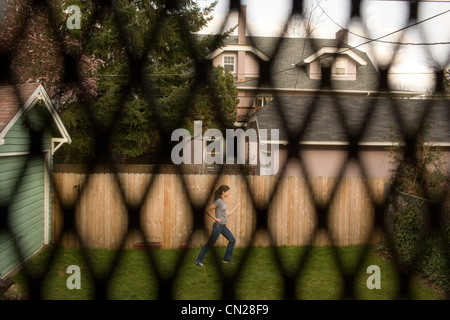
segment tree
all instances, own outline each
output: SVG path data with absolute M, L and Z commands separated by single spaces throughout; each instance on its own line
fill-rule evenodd
M 405 146 L 401 144 L 399 145 L 393 144 L 390 148 L 390 156 L 396 168 L 394 172 L 393 178 L 398 189 L 405 193 L 415 196 L 422 196 L 425 194 L 434 201 L 438 199 L 442 190 L 446 180 L 445 169 L 446 164 L 442 149 L 437 145 L 430 144 L 426 141 L 426 137 L 430 129 L 430 125 L 426 124 L 425 129 L 418 133 L 417 140 L 414 149 L 414 157 L 405 157 Z M 391 134 L 391 140 L 396 142 L 401 141 L 401 137 L 396 134 Z
M 177 10 L 168 10 L 164 1 L 132 1 L 116 0 L 114 10 L 101 10 L 90 33 L 85 52 L 100 58 L 105 63 L 98 71 L 98 96 L 91 102 L 93 119 L 80 112 L 80 103 L 73 103 L 62 115 L 69 127 L 69 131 L 79 131 L 80 140 L 75 136 L 73 144 L 65 149 L 68 153 L 83 154 L 92 154 L 95 148 L 93 139 L 85 139 L 95 135 L 94 130 L 113 128 L 110 148 L 116 156 L 137 157 L 149 152 L 161 143 L 161 130 L 168 132 L 179 127 L 192 128 L 194 119 L 204 120 L 205 130 L 210 127 L 232 126 L 236 117 L 237 89 L 234 85 L 232 75 L 219 68 L 210 67 L 208 73 L 209 81 L 198 82 L 195 67 L 195 59 L 201 59 L 220 45 L 229 32 L 218 37 L 212 36 L 200 37 L 195 34 L 211 20 L 211 13 L 216 3 L 202 10 L 194 1 L 177 1 Z M 139 61 L 142 68 L 137 69 L 130 65 L 131 58 Z M 113 118 L 118 110 L 121 114 L 120 119 Z M 216 116 L 220 113 L 222 118 Z
M 389 213 L 390 233 L 387 239 L 388 248 L 403 272 L 418 273 L 446 290 L 450 284 L 449 277 L 449 266 L 445 257 L 449 255 L 448 241 L 450 233 L 449 213 L 450 209 L 450 198 L 445 194 L 447 180 L 445 159 L 442 150 L 439 146 L 428 144 L 426 138 L 430 129 L 430 125 L 426 124 L 423 130 L 419 132 L 413 148 L 400 144 L 394 144 L 402 139 L 395 133 L 391 133 L 391 139 L 394 145 L 389 149 L 392 162 L 396 167 L 391 179 L 392 191 L 390 189 L 392 209 Z M 435 219 L 439 230 L 433 229 L 433 219 Z
M 303 38 L 308 39 L 312 38 L 312 35 L 319 25 L 319 21 L 322 14 L 316 15 L 315 11 L 320 5 L 321 0 L 320 0 L 314 5 L 313 3 L 310 7 L 304 8 L 301 15 L 298 14 L 293 16 L 288 28 L 288 33 L 290 36 Z
M 101 2 L 109 7 L 100 7 L 97 1 L 83 1 L 49 0 L 45 2 L 8 0 L 6 13 L 0 31 L 0 48 L 5 48 L 12 58 L 14 82 L 42 82 L 61 112 L 61 116 L 72 137 L 73 143 L 62 147 L 61 151 L 67 155 L 94 155 L 96 147 L 95 143 L 101 133 L 111 136 L 109 148 L 116 157 L 124 156 L 137 157 L 148 152 L 160 143 L 162 129 L 167 130 L 174 129 L 178 126 L 189 128 L 196 119 L 203 120 L 205 130 L 209 127 L 232 126 L 236 116 L 237 92 L 230 74 L 219 68 L 208 67 L 208 81 L 198 81 L 195 65 L 219 46 L 231 30 L 219 36 L 199 36 L 195 35 L 212 19 L 212 11 L 217 2 L 203 9 L 195 1 L 187 0 L 168 1 L 162 0 L 117 0 Z M 67 23 L 73 13 L 68 10 L 70 4 L 80 8 L 80 28 L 69 28 Z M 120 112 L 120 118 L 114 118 Z
M 63 10 L 65 1 L 50 0 L 48 7 L 36 2 L 13 0 L 6 0 L 0 27 L 0 46 L 2 53 L 9 53 L 10 59 L 9 63 L 11 68 L 11 80 L 15 83 L 39 82 L 43 84 L 52 99 L 58 107 L 63 107 L 67 104 L 76 100 L 77 95 L 96 95 L 97 78 L 92 76 L 104 62 L 93 55 L 85 54 L 79 31 L 74 31 L 64 27 L 66 15 Z M 63 69 L 66 57 L 75 57 L 78 61 L 78 67 L 75 71 L 79 76 L 80 82 L 75 83 L 66 80 L 67 70 Z

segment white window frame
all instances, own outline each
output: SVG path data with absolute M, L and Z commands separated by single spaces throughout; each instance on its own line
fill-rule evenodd
M 223 67 L 226 69 L 230 70 L 232 74 L 236 73 L 236 55 L 232 55 L 228 54 L 227 55 L 223 55 Z M 226 62 L 227 58 L 232 58 L 233 62 Z M 233 70 L 228 69 L 226 66 L 232 66 Z
M 259 95 L 254 99 L 253 103 L 253 107 L 255 108 L 259 108 L 259 109 L 263 107 L 268 103 L 272 101 L 275 98 L 271 95 Z

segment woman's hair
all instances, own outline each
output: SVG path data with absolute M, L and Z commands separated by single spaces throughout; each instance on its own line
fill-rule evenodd
M 227 192 L 230 188 L 230 187 L 226 185 L 222 185 L 215 191 L 214 200 L 214 201 L 218 199 L 222 194 L 223 192 Z

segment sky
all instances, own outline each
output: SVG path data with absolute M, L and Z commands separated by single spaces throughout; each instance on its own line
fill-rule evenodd
M 357 35 L 350 34 L 348 43 L 367 53 L 376 65 L 385 65 L 391 61 L 394 61 L 390 70 L 390 80 L 393 87 L 397 89 L 417 91 L 432 90 L 434 72 L 432 68 L 435 65 L 450 67 L 450 1 L 424 1 L 419 4 L 419 14 L 416 22 L 441 14 L 436 17 L 380 40 L 407 43 L 411 43 L 415 45 L 397 45 L 382 43 L 377 41 L 364 45 L 368 40 L 357 36 L 361 35 L 373 39 L 386 35 L 409 25 L 414 22 L 408 21 L 409 13 L 409 5 L 407 1 L 389 0 L 367 0 L 361 2 L 361 21 L 354 19 L 350 21 L 350 0 L 304 0 L 304 7 L 309 9 L 312 13 L 312 22 L 314 26 L 313 38 L 334 38 L 337 31 L 342 27 L 346 28 Z M 243 0 L 243 4 L 247 4 L 247 18 L 248 32 L 256 36 L 280 36 L 292 9 L 292 0 Z M 229 0 L 219 0 L 214 13 L 214 19 L 201 33 L 218 33 L 225 22 L 227 27 L 237 26 L 237 14 L 232 15 L 225 21 L 228 10 Z M 294 25 L 287 28 L 288 33 L 284 36 L 298 36 L 302 34 Z M 199 0 L 200 5 L 209 5 L 214 0 Z M 437 43 L 448 42 L 448 44 L 430 45 L 417 45 L 417 43 Z
M 311 11 L 314 30 L 312 37 L 317 38 L 334 38 L 337 31 L 343 27 L 348 29 L 353 33 L 374 39 L 408 26 L 408 1 L 398 0 L 363 0 L 361 4 L 362 21 L 350 20 L 350 6 L 351 0 L 304 0 L 304 7 Z M 366 39 L 350 34 L 348 43 L 367 53 L 376 66 L 383 65 L 393 61 L 390 71 L 390 80 L 394 89 L 418 91 L 432 90 L 434 72 L 432 66 L 450 67 L 450 44 L 430 45 L 397 45 L 375 42 L 365 45 Z M 403 30 L 381 40 L 388 41 L 398 41 L 412 43 L 430 43 L 445 42 L 450 43 L 450 0 L 422 0 L 419 5 L 419 12 L 418 21 L 424 20 L 439 14 L 441 15 L 418 25 Z M 247 4 L 247 17 L 248 31 L 254 36 L 280 36 L 285 24 L 291 12 L 292 0 L 243 0 L 243 4 Z M 228 27 L 233 27 L 237 25 L 237 14 L 233 14 L 225 21 L 228 12 L 229 0 L 218 0 L 214 15 L 214 19 L 201 33 L 219 33 L 224 23 Z M 298 36 L 302 34 L 295 25 L 287 28 L 288 33 L 284 36 Z M 202 6 L 207 6 L 215 0 L 196 0 Z M 5 1 L 0 0 L 0 10 Z

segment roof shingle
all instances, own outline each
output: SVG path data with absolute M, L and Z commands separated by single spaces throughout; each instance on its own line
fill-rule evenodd
M 0 133 L 17 113 L 20 109 L 25 103 L 28 99 L 36 90 L 40 84 L 38 83 L 31 83 L 27 84 L 12 85 L 4 86 L 0 86 Z
M 285 37 L 258 37 L 248 36 L 246 45 L 252 45 L 272 59 L 271 79 L 274 88 L 283 89 L 308 89 L 315 90 L 320 88 L 320 80 L 312 80 L 308 75 L 306 68 L 302 63 L 304 59 L 320 50 L 321 48 L 326 47 L 351 48 L 348 44 L 343 43 L 336 39 L 293 38 Z M 355 53 L 366 61 L 366 65 L 357 67 L 357 81 L 332 81 L 332 90 L 338 90 L 373 91 L 378 89 L 379 74 L 367 54 L 362 51 L 355 49 L 350 49 Z M 243 88 L 247 87 L 252 88 L 260 86 L 259 79 L 249 79 L 245 81 L 238 83 L 239 88 Z M 224 40 L 224 45 L 237 45 L 238 41 L 236 36 L 231 36 Z
M 348 131 L 352 135 L 357 134 L 360 130 L 364 130 L 358 142 L 383 144 L 391 142 L 389 135 L 398 131 L 399 127 L 406 127 L 415 130 L 418 126 L 422 115 L 425 110 L 429 110 L 426 121 L 430 128 L 427 140 L 431 142 L 450 144 L 450 109 L 448 100 L 393 99 L 383 98 L 351 97 L 277 97 L 252 116 L 248 122 L 257 121 L 260 129 L 279 129 L 279 140 L 288 141 L 288 129 L 294 136 L 300 134 L 303 130 L 304 134 L 300 137 L 299 141 L 330 142 L 339 142 L 344 143 L 349 141 Z M 366 125 L 364 121 L 368 112 L 371 112 L 369 120 Z M 400 126 L 397 121 L 396 112 L 404 124 Z M 282 118 L 286 119 L 286 124 Z

